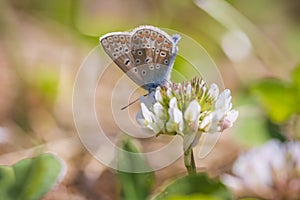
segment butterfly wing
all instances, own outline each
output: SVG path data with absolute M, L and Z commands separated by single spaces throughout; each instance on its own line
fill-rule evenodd
M 135 82 L 139 82 L 142 78 L 136 71 L 135 66 L 134 59 L 131 53 L 131 35 L 130 33 L 122 32 L 113 32 L 115 33 L 110 33 L 105 35 L 100 38 L 100 42 L 105 51 L 110 57 L 118 66 L 121 70 L 125 73 Z M 132 72 L 135 75 L 131 75 Z
M 169 81 L 171 71 L 177 52 L 177 43 L 180 39 L 180 35 L 176 35 L 172 38 L 166 33 L 159 29 L 152 26 L 142 26 L 137 28 L 130 33 L 126 32 L 117 32 L 106 34 L 100 38 L 100 42 L 105 51 L 118 66 L 122 70 L 138 85 L 149 91 L 153 91 L 158 86 L 162 85 L 165 81 Z
M 141 26 L 133 31 L 132 38 L 131 36 L 132 55 L 139 74 L 142 78 L 140 85 L 145 89 L 149 91 L 154 90 L 157 86 L 162 85 L 165 81 L 169 81 L 170 74 L 177 51 L 177 42 L 175 43 L 171 37 L 166 33 L 159 29 L 151 26 Z

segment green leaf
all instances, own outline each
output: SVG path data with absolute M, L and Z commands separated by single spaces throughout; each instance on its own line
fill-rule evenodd
M 7 166 L 1 166 L 0 169 L 0 199 L 11 200 L 14 198 L 10 197 L 11 190 L 15 181 L 15 176 L 14 172 L 12 168 Z
M 140 168 L 142 165 L 145 169 L 149 168 L 150 169 L 147 163 L 142 156 L 136 156 L 134 160 L 129 154 L 125 153 L 128 152 L 139 153 L 139 151 L 129 138 L 124 138 L 122 141 L 122 149 L 125 150 L 120 152 L 119 157 L 118 163 L 121 169 L 126 169 L 131 172 L 118 171 L 118 176 L 120 180 L 122 189 L 122 199 L 127 200 L 137 200 L 146 199 L 149 195 L 151 191 L 152 187 L 154 183 L 154 172 L 140 173 L 134 173 L 134 169 Z
M 33 158 L 27 158 L 20 161 L 11 167 L 7 166 L 4 166 L 0 168 L 1 179 L 0 188 L 1 197 L 6 195 L 6 198 L 0 198 L 3 199 L 10 199 L 31 200 L 40 199 L 56 182 L 62 169 L 62 165 L 60 160 L 55 156 L 51 154 L 47 153 Z
M 194 194 L 195 195 L 202 195 L 209 196 L 212 198 L 219 199 L 217 198 L 226 199 L 231 199 L 230 194 L 222 183 L 218 181 L 209 179 L 205 174 L 193 174 L 195 175 L 191 175 L 183 177 L 178 179 L 166 186 L 164 190 L 152 199 L 158 200 L 162 200 L 175 198 L 175 199 L 179 196 L 185 196 Z
M 23 200 L 28 199 L 38 199 L 48 191 L 55 183 L 62 169 L 62 165 L 58 158 L 51 154 L 42 154 L 36 157 L 27 160 L 25 159 L 16 164 L 13 168 L 14 168 L 18 185 L 17 188 L 21 189 L 18 197 Z M 20 173 L 24 173 L 27 172 L 25 175 Z
M 254 85 L 251 89 L 253 94 L 259 101 L 268 113 L 271 120 L 278 123 L 282 123 L 291 117 L 297 110 L 298 104 L 297 100 L 297 96 L 293 87 L 288 84 L 278 80 L 272 79 L 264 80 Z

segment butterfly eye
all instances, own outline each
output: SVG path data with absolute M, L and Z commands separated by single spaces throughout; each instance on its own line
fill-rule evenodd
M 128 53 L 129 51 L 130 50 L 126 47 L 124 50 L 125 53 Z
M 138 70 L 135 66 L 135 68 L 133 68 L 133 70 L 136 74 L 138 71 Z
M 107 38 L 109 42 L 113 42 L 113 41 L 112 37 L 109 37 Z
M 113 36 L 114 40 L 118 40 L 118 36 Z
M 141 50 L 140 49 L 137 53 L 139 54 L 137 55 L 142 55 L 143 54 Z
M 118 54 L 114 53 L 112 54 L 115 59 L 117 56 L 117 55 Z
M 155 47 L 152 47 L 152 51 L 155 51 Z
M 164 64 L 166 64 L 166 66 L 169 62 L 170 61 L 166 59 L 165 61 L 164 59 Z
M 136 64 L 140 64 L 140 60 L 138 59 L 136 59 Z
M 160 50 L 158 49 L 156 49 L 155 53 L 158 54 L 160 53 Z
M 133 54 L 135 54 L 135 50 L 134 49 L 130 52 Z
M 160 65 L 158 63 L 156 66 L 156 69 L 159 69 L 160 67 Z
M 142 48 L 145 48 L 147 46 L 144 44 L 142 44 Z
M 121 47 L 120 45 L 119 50 L 122 51 L 123 49 L 122 45 Z
M 117 48 L 115 48 L 115 52 L 119 52 L 119 49 Z

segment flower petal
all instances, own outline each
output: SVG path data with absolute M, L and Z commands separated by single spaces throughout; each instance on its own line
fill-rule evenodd
M 159 102 L 162 102 L 163 100 L 160 90 L 160 88 L 158 87 L 155 92 L 155 100 Z
M 230 91 L 231 90 L 227 89 L 223 91 L 217 99 L 215 105 L 215 116 L 214 116 L 217 121 L 222 120 L 228 111 L 231 109 L 232 105 L 231 100 Z
M 191 83 L 188 83 L 186 87 L 186 95 L 189 96 L 191 95 L 192 88 Z
M 165 114 L 163 113 L 164 111 L 164 107 L 158 102 L 156 102 L 153 106 L 153 111 L 156 116 L 162 116 L 160 115 Z
M 212 113 L 208 115 L 206 116 L 205 116 L 200 125 L 200 129 L 202 129 L 206 132 L 208 132 L 212 124 L 212 119 L 213 115 Z
M 220 110 L 218 109 L 225 110 L 229 110 L 227 109 L 231 106 L 229 106 L 231 103 L 231 97 L 230 93 L 231 93 L 229 89 L 225 89 L 219 96 L 217 100 L 215 105 L 215 109 Z
M 169 105 L 169 107 L 172 108 L 177 108 L 178 106 L 177 105 L 177 101 L 176 97 L 174 97 L 170 100 Z
M 147 127 L 147 123 L 148 124 L 146 120 L 143 118 L 142 112 L 143 111 L 139 110 L 136 116 L 136 120 L 143 128 Z
M 172 86 L 168 87 L 166 94 L 167 94 L 167 97 L 171 99 L 173 96 L 171 87 Z
M 182 113 L 178 108 L 174 108 L 173 111 L 173 116 L 174 122 L 178 124 L 182 122 L 183 120 Z
M 168 122 L 167 123 L 167 130 L 170 132 L 182 132 L 184 125 L 182 113 L 179 109 L 175 107 L 175 108 L 170 107 L 168 111 L 170 117 Z
M 193 121 L 199 120 L 199 119 L 201 108 L 197 100 L 193 100 L 193 102 L 192 100 L 186 109 L 184 113 L 184 118 L 185 120 L 195 122 Z
M 154 123 L 148 125 L 150 126 L 149 128 L 156 134 L 160 132 L 161 132 L 164 127 L 164 122 L 159 119 L 156 119 Z
M 153 114 L 150 112 L 144 103 L 141 103 L 141 106 L 142 114 L 144 118 L 147 122 L 152 123 L 153 122 L 152 117 Z
M 219 94 L 219 89 L 217 85 L 213 83 L 213 85 L 212 83 L 208 92 L 210 96 L 214 99 L 218 99 L 217 98 Z

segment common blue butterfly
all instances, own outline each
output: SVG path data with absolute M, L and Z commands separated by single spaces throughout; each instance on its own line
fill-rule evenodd
M 170 75 L 178 49 L 177 44 L 180 39 L 180 36 L 176 34 L 171 37 L 165 32 L 155 27 L 146 25 L 148 26 L 141 26 L 130 32 L 117 32 L 109 33 L 101 37 L 100 38 L 100 42 L 105 51 L 118 66 L 123 71 L 137 84 L 148 91 L 150 93 L 156 89 L 156 87 L 161 86 L 170 80 Z

